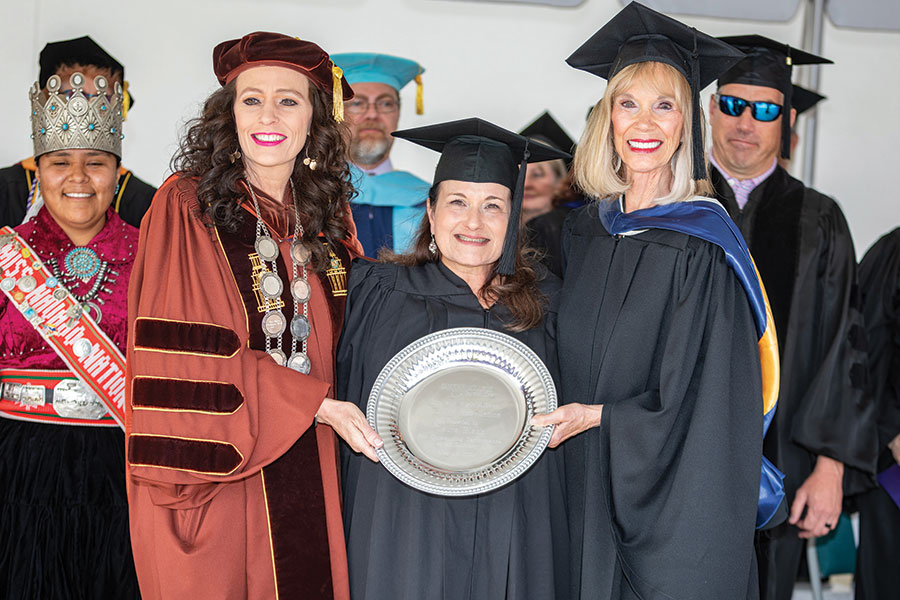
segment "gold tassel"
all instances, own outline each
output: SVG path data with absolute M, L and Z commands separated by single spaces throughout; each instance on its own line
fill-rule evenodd
M 423 87 L 421 73 L 416 75 L 414 79 L 416 83 L 416 114 L 420 115 L 424 114 Z
M 342 81 L 343 73 L 341 68 L 332 62 L 333 86 L 333 117 L 336 122 L 344 122 L 343 96 Z
M 130 96 L 128 91 L 129 87 L 129 81 L 123 81 L 123 94 L 122 117 L 123 121 L 127 120 L 127 114 L 131 101 Z

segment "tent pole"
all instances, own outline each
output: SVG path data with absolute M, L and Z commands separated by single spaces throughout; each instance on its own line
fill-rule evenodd
M 813 186 L 815 173 L 814 169 L 815 165 L 817 126 L 817 114 L 814 109 L 806 118 L 803 139 L 804 146 L 802 179 L 807 186 Z M 824 0 L 811 0 L 812 6 L 812 20 L 806 23 L 811 26 L 811 43 L 807 50 L 812 54 L 821 55 L 822 41 L 824 22 Z M 819 88 L 820 65 L 810 65 L 808 84 L 810 89 L 817 92 Z

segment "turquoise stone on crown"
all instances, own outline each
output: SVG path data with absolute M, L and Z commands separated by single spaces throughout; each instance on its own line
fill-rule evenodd
M 121 131 L 122 118 L 121 113 L 124 94 L 120 83 L 111 84 L 104 75 L 93 78 L 97 93 L 89 97 L 84 91 L 86 79 L 82 73 L 73 73 L 69 78 L 68 85 L 65 90 L 60 76 L 54 75 L 48 79 L 45 89 L 41 89 L 38 83 L 33 84 L 29 93 L 32 107 L 32 137 L 35 157 L 57 150 L 72 149 L 89 149 L 105 151 L 121 157 L 122 136 Z

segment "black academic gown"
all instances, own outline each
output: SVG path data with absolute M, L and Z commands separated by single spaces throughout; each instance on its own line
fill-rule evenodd
M 764 442 L 764 455 L 786 474 L 784 482 L 788 504 L 793 502 L 796 492 L 813 470 L 818 455 L 828 456 L 845 463 L 844 495 L 853 495 L 871 487 L 877 453 L 874 404 L 862 394 L 866 378 L 865 338 L 857 280 L 855 253 L 851 235 L 843 214 L 836 202 L 790 176 L 778 165 L 772 174 L 752 191 L 745 207 L 740 210 L 728 182 L 715 167 L 710 170 L 717 197 L 741 229 L 766 287 L 776 325 L 781 361 L 781 383 L 776 415 Z M 806 541 L 797 538 L 798 529 L 785 523 L 759 535 L 760 582 L 764 582 L 762 597 L 771 600 L 789 600 Z
M 601 425 L 564 442 L 572 556 L 572 599 L 661 599 L 733 600 L 758 597 L 753 543 L 762 449 L 762 382 L 757 333 L 747 296 L 719 246 L 682 233 L 653 229 L 634 235 L 613 237 L 604 229 L 594 204 L 572 211 L 563 231 L 564 283 L 559 313 L 559 357 L 564 402 L 603 405 Z
M 0 170 L 0 226 L 16 226 L 22 223 L 26 213 L 27 202 L 34 177 L 34 172 L 23 167 L 21 162 Z M 141 220 L 148 209 L 155 193 L 156 188 L 139 179 L 130 171 L 120 169 L 118 184 L 121 196 L 114 199 L 113 206 L 123 220 L 134 227 L 140 227 Z
M 868 394 L 878 406 L 879 472 L 897 463 L 886 445 L 900 433 L 900 227 L 880 239 L 866 254 L 859 266 L 860 287 L 863 295 L 863 308 L 868 338 L 869 370 Z M 856 500 L 859 513 L 859 543 L 856 576 L 856 600 L 879 600 L 900 596 L 900 520 L 900 509 L 880 486 L 863 494 Z
M 529 246 L 538 251 L 538 258 L 545 267 L 558 277 L 562 277 L 561 239 L 563 224 L 567 216 L 572 209 L 568 207 L 557 207 L 551 211 L 533 218 L 525 224 Z
M 442 497 L 423 493 L 400 482 L 382 466 L 342 446 L 345 533 L 347 540 L 351 595 L 356 600 L 482 600 L 566 598 L 568 563 L 562 453 L 548 450 L 526 474 L 508 486 L 474 497 Z M 555 335 L 556 311 L 551 307 L 542 325 L 524 333 L 510 333 L 502 326 L 511 316 L 503 305 L 484 311 L 466 283 L 438 262 L 413 268 L 356 261 L 351 272 L 345 324 L 337 356 L 338 398 L 356 402 L 364 413 L 371 388 L 383 366 L 406 345 L 428 334 L 453 327 L 482 327 L 509 333 L 532 348 L 556 377 Z M 554 279 L 541 286 L 548 296 L 555 297 L 559 283 Z

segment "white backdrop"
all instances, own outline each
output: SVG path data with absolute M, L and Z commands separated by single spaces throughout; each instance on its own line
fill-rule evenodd
M 137 103 L 125 126 L 125 164 L 155 186 L 163 181 L 185 121 L 196 115 L 203 100 L 217 86 L 211 67 L 212 49 L 218 42 L 257 30 L 279 31 L 317 42 L 328 52 L 377 51 L 416 59 L 426 67 L 424 79 L 425 115 L 414 115 L 414 85 L 402 92 L 405 108 L 400 121 L 401 128 L 478 115 L 515 131 L 548 108 L 577 139 L 588 107 L 602 94 L 605 81 L 567 66 L 563 60 L 622 7 L 617 0 L 587 0 L 576 9 L 436 0 L 126 0 L 115 2 L 91 0 L 2 0 L 0 7 L 0 75 L 4 98 L 0 121 L 4 144 L 0 148 L 0 165 L 9 165 L 31 154 L 27 89 L 37 76 L 37 55 L 46 42 L 90 34 L 123 64 Z M 859 256 L 882 234 L 900 224 L 900 200 L 897 195 L 900 76 L 900 34 L 838 29 L 829 24 L 825 28 L 823 53 L 837 64 L 822 68 L 821 92 L 830 98 L 821 104 L 815 187 L 837 199 L 848 217 Z M 760 33 L 798 46 L 802 37 L 802 9 L 790 22 L 778 24 L 717 19 L 681 18 L 711 35 Z M 430 180 L 437 155 L 400 140 L 392 153 L 394 164 Z M 704 107 L 712 90 L 703 93 Z

